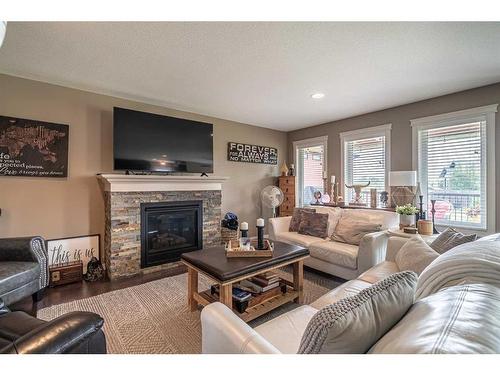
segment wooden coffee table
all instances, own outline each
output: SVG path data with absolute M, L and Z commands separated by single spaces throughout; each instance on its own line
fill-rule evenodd
M 240 318 L 246 322 L 250 321 L 292 300 L 298 303 L 303 303 L 303 260 L 309 256 L 309 250 L 302 247 L 274 241 L 274 253 L 272 258 L 226 258 L 224 247 L 209 248 L 182 254 L 182 262 L 188 267 L 188 303 L 191 311 L 195 311 L 199 304 L 204 306 L 218 300 L 207 290 L 202 292 L 198 291 L 198 276 L 200 272 L 219 285 L 219 301 L 232 309 L 232 284 L 256 275 L 288 265 L 293 265 L 293 277 L 292 281 L 285 280 L 286 286 L 286 292 L 261 301 L 257 305 L 247 308 L 243 314 L 233 310 Z

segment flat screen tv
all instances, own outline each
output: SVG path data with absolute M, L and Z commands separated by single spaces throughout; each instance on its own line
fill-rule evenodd
M 213 125 L 206 123 L 171 117 L 114 107 L 114 116 L 113 120 L 114 170 L 160 172 L 213 173 Z

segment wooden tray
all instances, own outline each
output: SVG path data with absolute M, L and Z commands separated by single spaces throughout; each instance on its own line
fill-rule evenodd
M 265 250 L 256 250 L 254 246 L 251 246 L 251 250 L 240 250 L 240 247 L 238 246 L 233 247 L 232 243 L 230 240 L 226 246 L 226 256 L 230 258 L 233 257 L 273 257 L 273 247 L 269 240 L 264 240 Z M 256 242 L 252 241 L 252 245 Z

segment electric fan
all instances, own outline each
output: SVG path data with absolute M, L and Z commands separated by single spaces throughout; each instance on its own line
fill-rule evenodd
M 261 201 L 263 205 L 273 210 L 273 217 L 276 217 L 276 208 L 282 204 L 284 200 L 284 194 L 281 189 L 273 185 L 269 185 L 264 188 L 261 192 Z

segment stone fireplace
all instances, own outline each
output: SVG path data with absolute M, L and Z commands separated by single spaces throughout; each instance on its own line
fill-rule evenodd
M 111 280 L 143 274 L 179 266 L 180 254 L 201 248 L 220 245 L 221 198 L 222 184 L 225 178 L 213 177 L 140 175 L 128 175 L 108 174 L 99 176 L 104 193 L 105 209 L 104 257 L 108 275 Z

